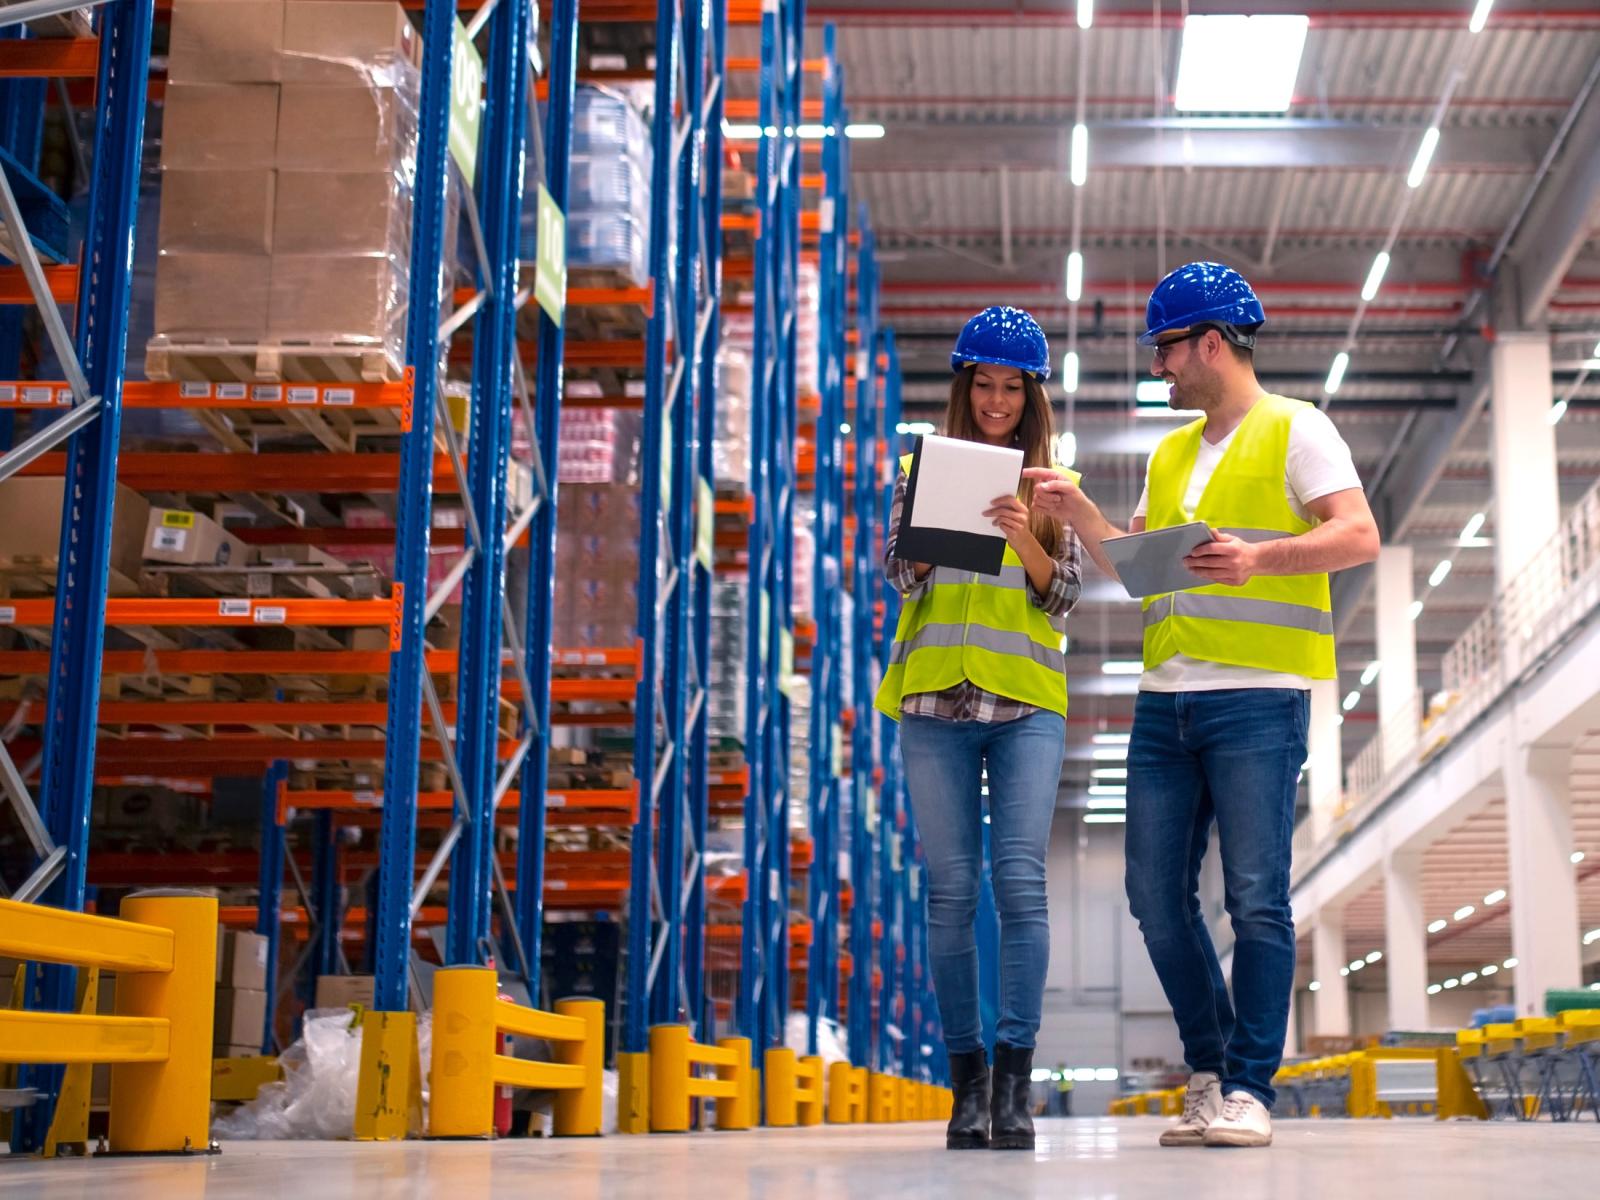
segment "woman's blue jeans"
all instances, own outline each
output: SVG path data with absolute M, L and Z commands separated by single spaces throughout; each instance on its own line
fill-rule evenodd
M 1004 723 L 954 722 L 907 714 L 901 722 L 901 744 L 911 803 L 928 866 L 930 966 L 949 1053 L 965 1053 L 982 1048 L 976 927 L 983 859 L 983 770 L 988 774 L 993 887 L 1000 924 L 1000 1008 L 996 1040 L 1019 1048 L 1033 1048 L 1038 1030 L 1049 955 L 1046 855 L 1064 755 L 1065 721 L 1059 714 L 1045 711 Z

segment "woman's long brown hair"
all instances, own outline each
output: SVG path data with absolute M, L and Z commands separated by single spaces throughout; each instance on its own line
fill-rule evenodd
M 1012 446 L 1024 452 L 1024 466 L 1046 468 L 1053 466 L 1051 446 L 1053 438 L 1051 407 L 1043 385 L 1032 375 L 1022 372 L 1025 401 L 1020 422 L 1013 434 Z M 972 415 L 971 393 L 977 367 L 971 364 L 955 375 L 952 381 L 950 398 L 943 425 L 944 436 L 977 442 L 985 441 Z M 1058 520 L 1032 509 L 1033 481 L 1024 478 L 1018 497 L 1030 507 L 1030 529 L 1046 553 L 1054 558 L 1060 546 L 1062 528 Z

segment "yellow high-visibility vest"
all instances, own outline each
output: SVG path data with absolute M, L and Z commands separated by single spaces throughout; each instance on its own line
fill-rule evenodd
M 875 708 L 898 721 L 903 696 L 943 691 L 968 679 L 983 690 L 1061 714 L 1068 712 L 1063 627 L 1034 605 L 1028 596 L 1028 576 L 1019 556 L 1007 545 L 998 577 L 938 566 L 906 596 L 900 615 L 887 669 L 876 697 Z M 1057 472 L 1077 484 L 1080 474 L 1057 466 Z M 901 459 L 902 470 L 909 471 L 911 455 Z
M 1204 661 L 1327 680 L 1336 676 L 1331 597 L 1327 574 L 1258 576 L 1239 587 L 1213 585 L 1144 599 L 1143 660 L 1147 671 L 1179 654 Z M 1245 416 L 1192 514 L 1183 506 L 1205 425 L 1204 418 L 1169 433 L 1158 446 L 1150 464 L 1147 528 L 1152 530 L 1202 520 L 1214 529 L 1254 542 L 1300 535 L 1316 525 L 1296 514 L 1284 493 L 1290 426 L 1305 402 L 1267 394 Z

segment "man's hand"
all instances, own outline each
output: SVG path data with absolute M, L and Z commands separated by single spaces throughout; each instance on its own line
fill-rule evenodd
M 1034 481 L 1033 506 L 1044 514 L 1072 524 L 1075 515 L 1084 512 L 1084 506 L 1090 503 L 1079 487 L 1052 469 L 1046 468 L 1028 468 L 1023 471 L 1024 478 Z
M 1003 496 L 995 499 L 984 513 L 1002 532 L 1013 549 L 1021 553 L 1028 545 L 1037 545 L 1029 526 L 1029 509 L 1016 496 Z
M 1204 543 L 1192 551 L 1184 560 L 1184 565 L 1190 570 L 1206 579 L 1208 583 L 1241 587 L 1258 573 L 1258 546 L 1229 534 L 1213 531 L 1216 541 Z

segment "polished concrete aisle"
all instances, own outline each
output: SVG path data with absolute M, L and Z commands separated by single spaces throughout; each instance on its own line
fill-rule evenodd
M 562 1141 L 369 1145 L 334 1143 L 231 1143 L 222 1155 L 202 1160 L 99 1160 L 40 1163 L 0 1156 L 0 1195 L 19 1200 L 187 1200 L 268 1197 L 315 1200 L 345 1197 L 468 1200 L 497 1196 L 562 1200 L 884 1200 L 946 1196 L 1063 1200 L 1292 1197 L 1296 1200 L 1545 1197 L 1592 1194 L 1600 1152 L 1600 1125 L 1385 1122 L 1285 1122 L 1267 1151 L 1162 1150 L 1155 1143 L 1161 1122 L 1147 1118 L 1042 1121 L 1040 1145 L 1034 1155 L 943 1151 L 938 1127 L 918 1125 Z

